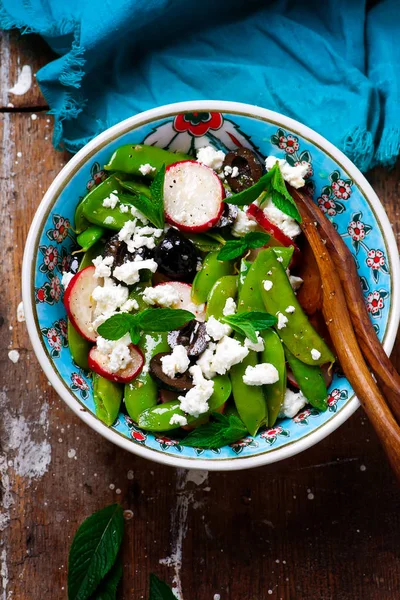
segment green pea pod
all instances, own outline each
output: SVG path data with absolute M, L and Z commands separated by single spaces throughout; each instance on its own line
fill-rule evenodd
M 238 282 L 238 292 L 240 296 L 241 292 L 241 291 L 248 272 L 252 265 L 252 263 L 251 262 L 246 260 L 247 259 L 242 259 L 240 265 L 239 277 Z
M 323 374 L 319 366 L 312 366 L 304 363 L 299 360 L 292 354 L 288 348 L 285 348 L 285 355 L 290 367 L 302 393 L 312 406 L 322 411 L 326 411 L 328 407 L 327 403 L 328 393 Z
M 110 426 L 114 423 L 118 416 L 123 396 L 123 387 L 119 384 L 104 378 L 96 374 L 93 374 L 93 394 L 97 417 L 108 426 Z
M 131 193 L 136 195 L 140 194 L 145 196 L 151 200 L 151 193 L 148 185 L 147 185 L 142 181 L 136 179 L 132 180 L 124 180 L 117 176 L 117 179 L 123 188 Z
M 74 230 L 77 235 L 81 234 L 82 232 L 88 228 L 90 224 L 88 220 L 84 217 L 83 212 L 83 199 L 77 206 L 75 211 L 74 222 Z
M 113 154 L 109 162 L 104 168 L 109 171 L 120 171 L 138 176 L 142 176 L 140 169 L 141 165 L 149 164 L 154 169 L 147 176 L 150 178 L 154 178 L 157 171 L 161 169 L 163 165 L 167 166 L 174 163 L 187 160 L 193 160 L 193 158 L 185 154 L 172 152 L 153 146 L 149 146 L 138 144 L 136 145 L 125 145 L 118 148 Z
M 79 266 L 79 270 L 82 270 L 87 267 L 92 265 L 92 262 L 97 256 L 102 255 L 104 248 L 104 244 L 99 241 L 89 248 L 84 254 L 82 258 Z
M 217 280 L 210 291 L 207 302 L 206 315 L 207 320 L 211 315 L 217 319 L 220 319 L 223 315 L 223 311 L 227 298 L 236 298 L 238 282 L 238 277 L 233 275 L 227 275 Z
M 246 275 L 242 282 L 239 295 L 238 312 L 258 311 L 265 312 L 265 307 L 262 298 L 260 288 L 260 270 L 256 268 L 256 260 L 247 271 Z
M 243 382 L 243 376 L 248 366 L 256 366 L 258 362 L 257 352 L 251 350 L 247 356 L 242 362 L 232 367 L 230 371 L 230 376 L 232 384 L 232 392 L 236 407 L 240 417 L 251 435 L 255 435 L 261 426 L 267 422 L 268 416 L 267 406 L 263 390 L 263 386 L 249 386 Z
M 113 191 L 118 194 L 122 194 L 124 190 L 116 175 L 111 175 L 100 184 L 92 189 L 82 201 L 82 211 L 85 218 L 92 223 L 113 230 L 120 230 L 127 221 L 132 219 L 131 212 L 123 213 L 120 208 L 121 204 L 119 202 L 115 208 L 104 207 L 103 202 Z
M 193 281 L 191 293 L 191 299 L 196 304 L 201 304 L 206 302 L 213 286 L 217 280 L 224 276 L 233 274 L 234 270 L 234 261 L 220 261 L 217 259 L 218 251 L 208 253 L 204 259 L 202 267 L 200 271 L 198 271 Z
M 69 320 L 68 319 L 67 330 L 68 344 L 69 348 L 72 358 L 77 365 L 81 368 L 85 370 L 89 370 L 88 361 L 88 355 L 91 347 L 91 343 L 85 339 L 78 333 Z
M 167 342 L 167 333 L 162 333 L 158 334 L 144 334 L 141 339 L 138 345 L 144 356 L 145 361 L 144 366 L 140 374 L 131 382 L 125 385 L 124 398 L 127 411 L 130 417 L 137 423 L 139 416 L 143 411 L 156 405 L 158 401 L 158 388 L 156 383 L 149 373 L 149 366 L 151 358 L 158 353 L 171 351 Z
M 192 234 L 184 233 L 185 237 L 190 240 L 199 251 L 204 252 L 218 251 L 222 248 L 222 244 L 218 241 L 212 238 L 206 234 Z
M 175 424 L 170 425 L 170 421 L 173 415 L 185 416 L 189 425 L 200 419 L 186 414 L 179 408 L 180 401 L 171 401 L 149 408 L 141 413 L 138 420 L 139 427 L 143 429 L 156 432 L 173 430 L 180 426 Z M 209 406 L 209 410 L 206 414 L 208 415 L 216 410 L 227 401 L 231 393 L 231 383 L 228 375 L 219 375 L 214 378 L 214 391 L 208 402 Z
M 272 328 L 263 332 L 261 336 L 264 342 L 264 350 L 262 351 L 260 359 L 262 363 L 270 363 L 277 369 L 279 376 L 279 380 L 275 383 L 264 386 L 264 393 L 268 408 L 268 424 L 271 428 L 275 423 L 283 404 L 287 385 L 285 355 L 283 346 L 278 335 Z
M 288 268 L 293 256 L 294 250 L 294 246 L 283 247 L 277 246 L 273 246 L 272 249 L 275 254 L 276 254 L 277 258 L 282 258 L 281 264 L 285 270 Z
M 281 312 L 288 320 L 284 327 L 276 329 L 283 342 L 296 357 L 304 363 L 312 366 L 335 362 L 335 358 L 327 345 L 311 325 L 301 307 L 292 289 L 284 268 L 277 260 L 273 250 L 269 248 L 260 252 L 252 268 L 258 276 L 259 287 L 265 308 L 270 314 L 277 315 Z M 266 279 L 272 282 L 272 286 L 267 292 L 262 281 Z M 315 349 L 319 354 L 318 359 L 314 360 L 311 353 Z M 287 314 L 286 309 L 290 306 L 294 307 L 295 311 Z
M 81 247 L 84 252 L 85 252 L 100 240 L 104 233 L 105 229 L 99 226 L 95 225 L 91 225 L 87 229 L 77 236 L 77 242 Z

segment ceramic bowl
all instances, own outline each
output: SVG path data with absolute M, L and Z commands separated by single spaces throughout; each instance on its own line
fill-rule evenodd
M 306 161 L 311 164 L 306 184 L 320 208 L 332 221 L 354 255 L 366 304 L 376 331 L 387 352 L 391 352 L 399 322 L 399 259 L 393 232 L 384 210 L 374 191 L 360 172 L 339 150 L 318 134 L 300 123 L 277 113 L 250 105 L 218 101 L 195 101 L 169 105 L 145 112 L 121 122 L 98 136 L 73 157 L 56 178 L 41 202 L 34 219 L 27 240 L 23 266 L 23 299 L 28 330 L 36 355 L 49 380 L 59 395 L 78 416 L 96 431 L 122 448 L 143 457 L 173 466 L 214 470 L 225 470 L 249 468 L 281 460 L 309 448 L 340 426 L 360 405 L 347 379 L 336 374 L 329 390 L 328 409 L 324 414 L 308 407 L 292 419 L 279 420 L 276 426 L 216 451 L 182 447 L 178 439 L 162 437 L 141 431 L 122 411 L 112 427 L 107 427 L 96 417 L 90 377 L 73 363 L 68 347 L 66 315 L 62 300 L 61 273 L 68 269 L 75 244 L 74 234 L 71 228 L 78 199 L 106 177 L 102 168 L 116 148 L 123 144 L 143 143 L 192 154 L 200 147 L 210 145 L 225 151 L 245 146 L 264 156 L 272 154 L 288 160 L 291 165 Z

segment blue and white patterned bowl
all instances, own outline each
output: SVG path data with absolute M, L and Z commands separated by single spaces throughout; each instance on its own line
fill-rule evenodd
M 293 419 L 284 419 L 273 428 L 216 451 L 181 447 L 178 440 L 162 438 L 139 430 L 129 418 L 121 413 L 112 427 L 108 428 L 96 417 L 90 378 L 73 363 L 68 347 L 65 310 L 62 301 L 61 272 L 68 269 L 75 242 L 70 226 L 78 199 L 105 178 L 102 168 L 116 148 L 123 144 L 145 143 L 193 154 L 197 148 L 210 144 L 225 151 L 241 146 L 247 146 L 265 156 L 272 154 L 287 159 L 292 165 L 305 160 L 311 164 L 307 185 L 321 209 L 332 219 L 355 258 L 366 303 L 376 330 L 387 352 L 392 350 L 399 321 L 399 261 L 397 248 L 390 224 L 382 206 L 369 184 L 355 166 L 338 150 L 322 137 L 298 122 L 273 112 L 246 104 L 201 101 L 175 104 L 151 110 L 126 120 L 106 131 L 83 148 L 63 169 L 52 184 L 38 208 L 29 233 L 23 262 L 23 299 L 28 329 L 37 357 L 49 380 L 63 400 L 91 427 L 116 444 L 140 456 L 175 466 L 215 470 L 224 470 L 248 468 L 277 461 L 297 453 L 315 444 L 334 430 L 356 410 L 359 404 L 350 385 L 344 377 L 335 376 L 329 391 L 329 410 L 323 413 L 310 409 L 304 410 Z

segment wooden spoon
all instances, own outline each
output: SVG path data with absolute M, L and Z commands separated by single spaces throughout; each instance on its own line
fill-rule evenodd
M 290 192 L 297 204 L 306 206 L 309 214 L 318 225 L 323 238 L 343 287 L 347 305 L 356 335 L 363 353 L 379 384 L 396 419 L 400 424 L 400 376 L 396 371 L 378 338 L 368 313 L 359 283 L 359 278 L 353 256 L 343 240 L 331 223 L 313 202 L 310 197 L 301 190 L 290 188 Z
M 318 231 L 314 216 L 304 202 L 300 201 L 296 204 L 303 219 L 302 229 L 314 252 L 323 284 L 322 311 L 343 370 L 354 390 L 378 436 L 394 471 L 400 481 L 400 428 L 397 424 L 366 364 L 358 344 L 351 320 L 342 286 L 336 268 Z

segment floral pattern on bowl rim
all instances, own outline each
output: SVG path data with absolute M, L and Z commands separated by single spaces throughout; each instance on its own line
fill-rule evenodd
M 164 107 L 164 116 L 146 119 L 148 112 L 118 125 L 101 135 L 71 161 L 77 163 L 72 177 L 67 177 L 56 190 L 57 179 L 47 194 L 53 201 L 43 215 L 37 213 L 27 245 L 34 244 L 34 255 L 24 257 L 24 279 L 32 277 L 32 286 L 24 291 L 24 302 L 29 304 L 36 330 L 30 327 L 30 334 L 40 361 L 48 376 L 58 380 L 57 391 L 65 398 L 66 389 L 75 398 L 76 406 L 69 397 L 68 404 L 97 430 L 129 450 L 165 463 L 210 469 L 241 468 L 254 465 L 242 460 L 233 465 L 232 460 L 258 457 L 257 464 L 267 463 L 293 454 L 311 444 L 305 439 L 335 419 L 334 429 L 354 411 L 358 405 L 351 387 L 343 376 L 336 375 L 331 385 L 327 412 L 321 413 L 308 407 L 292 419 L 279 420 L 275 427 L 260 432 L 254 439 L 250 437 L 216 451 L 182 447 L 177 439 L 161 437 L 138 429 L 131 419 L 122 413 L 110 430 L 96 418 L 89 419 L 87 413 L 94 415 L 94 405 L 90 377 L 73 363 L 68 349 L 65 322 L 66 316 L 62 301 L 61 273 L 71 264 L 74 239 L 71 225 L 77 200 L 105 178 L 101 167 L 117 147 L 125 143 L 145 143 L 194 154 L 197 148 L 210 144 L 225 151 L 244 145 L 261 155 L 273 154 L 280 158 L 285 158 L 293 165 L 306 161 L 310 163 L 306 184 L 308 190 L 324 213 L 330 218 L 352 252 L 356 262 L 367 307 L 379 338 L 384 341 L 391 318 L 395 319 L 394 330 L 398 324 L 398 308 L 394 309 L 393 288 L 398 265 L 393 265 L 389 245 L 392 251 L 395 244 L 382 229 L 382 213 L 378 219 L 375 208 L 342 163 L 347 162 L 357 172 L 354 166 L 334 148 L 343 159 L 340 163 L 320 145 L 327 142 L 300 124 L 275 113 L 233 103 L 198 102 L 199 111 L 167 110 L 175 106 Z M 224 111 L 212 110 L 213 105 L 227 105 Z M 45 356 L 37 351 L 38 337 Z M 128 127 L 132 119 L 140 122 Z M 90 154 L 79 161 L 80 154 Z M 120 133 L 112 136 L 112 132 L 119 129 Z M 275 451 L 285 449 L 279 456 Z M 317 136 L 319 144 L 311 140 Z M 142 452 L 143 448 L 152 452 Z

